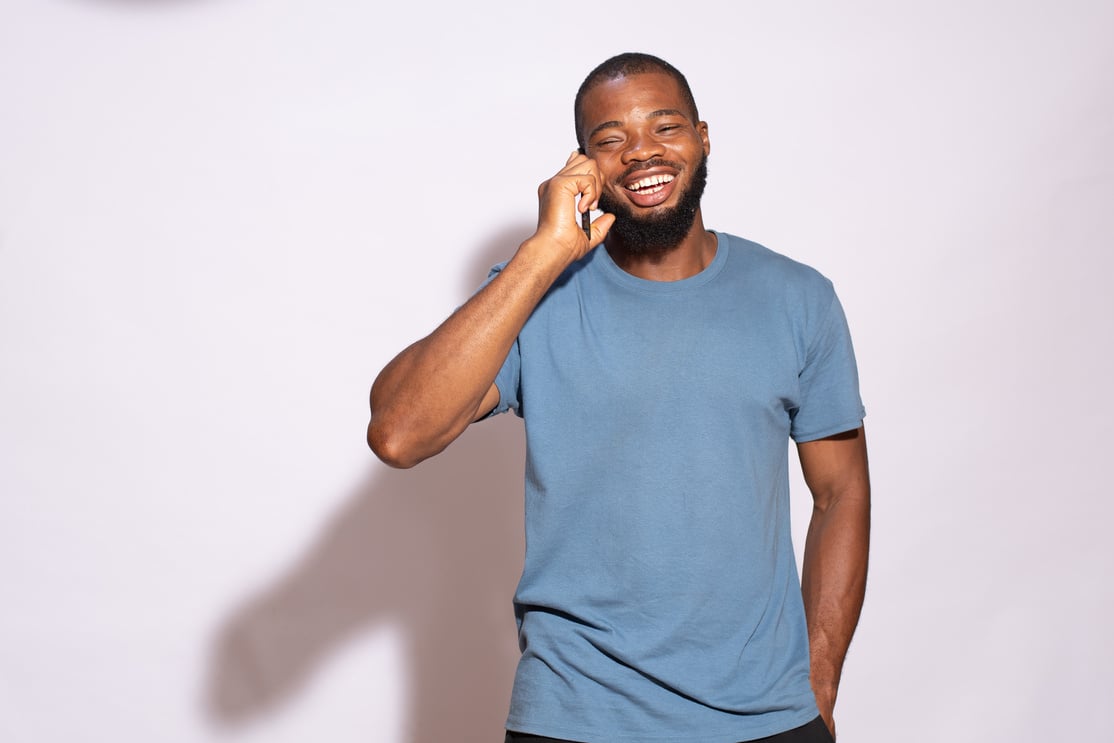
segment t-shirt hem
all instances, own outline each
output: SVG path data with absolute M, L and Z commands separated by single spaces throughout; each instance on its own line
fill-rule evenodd
M 686 743 L 734 743 L 759 739 L 789 731 L 808 723 L 818 716 L 818 710 L 813 706 L 790 718 L 756 728 L 731 730 L 701 735 L 693 735 L 687 732 L 666 735 L 618 734 L 608 731 L 591 731 L 559 725 L 552 726 L 527 722 L 509 718 L 506 723 L 507 730 L 538 736 L 588 743 L 676 743 L 682 739 Z
M 817 440 L 848 431 L 854 430 L 862 426 L 865 415 L 865 411 L 861 411 L 857 416 L 844 419 L 837 423 L 820 429 L 815 431 L 810 431 L 792 436 L 793 441 L 797 443 L 805 443 Z
M 478 420 L 486 420 L 509 411 L 513 411 L 515 415 L 522 417 L 516 397 L 508 392 L 510 385 L 502 368 L 493 383 L 499 392 L 499 399 L 494 408 Z

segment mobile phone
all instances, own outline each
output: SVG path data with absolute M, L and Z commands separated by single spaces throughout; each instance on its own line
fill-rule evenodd
M 590 210 L 582 213 L 581 218 L 581 226 L 589 240 L 591 240 L 591 221 Z M 583 147 L 578 147 L 578 153 L 584 156 L 585 152 Z

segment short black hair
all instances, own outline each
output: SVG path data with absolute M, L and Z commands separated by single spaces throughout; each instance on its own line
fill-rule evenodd
M 626 52 L 609 58 L 592 70 L 579 87 L 574 102 L 574 123 L 578 145 L 584 150 L 582 106 L 583 99 L 590 89 L 602 82 L 645 73 L 663 73 L 672 77 L 677 83 L 690 110 L 693 125 L 700 121 L 697 107 L 689 85 L 684 75 L 673 66 L 661 58 L 646 53 Z

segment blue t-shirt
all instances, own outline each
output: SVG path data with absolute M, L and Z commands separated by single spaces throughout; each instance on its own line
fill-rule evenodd
M 512 730 L 581 741 L 698 741 L 726 743 L 771 735 L 804 724 L 818 714 L 809 681 L 808 642 L 789 519 L 788 440 L 804 442 L 859 427 L 864 414 L 845 316 L 829 281 L 814 270 L 742 238 L 719 233 L 716 257 L 700 274 L 675 282 L 644 281 L 621 270 L 604 249 L 596 249 L 565 271 L 532 313 L 495 381 L 502 397 L 494 413 L 512 409 L 524 419 L 526 432 L 526 556 L 515 602 L 522 656 L 517 670 L 507 727 Z

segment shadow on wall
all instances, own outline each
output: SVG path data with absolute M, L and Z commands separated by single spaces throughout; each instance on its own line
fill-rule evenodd
M 320 666 L 349 639 L 376 622 L 395 621 L 403 628 L 407 641 L 406 741 L 501 740 L 518 651 L 511 599 L 521 569 L 523 552 L 522 498 L 524 449 L 521 421 L 509 414 L 472 426 L 444 452 L 409 471 L 395 471 L 379 466 L 361 483 L 310 550 L 273 583 L 222 622 L 216 634 L 205 690 L 207 714 L 215 725 L 228 728 L 244 725 L 291 700 Z M 507 257 L 532 227 L 515 226 L 500 233 L 479 256 L 468 280 L 470 294 L 493 264 Z

